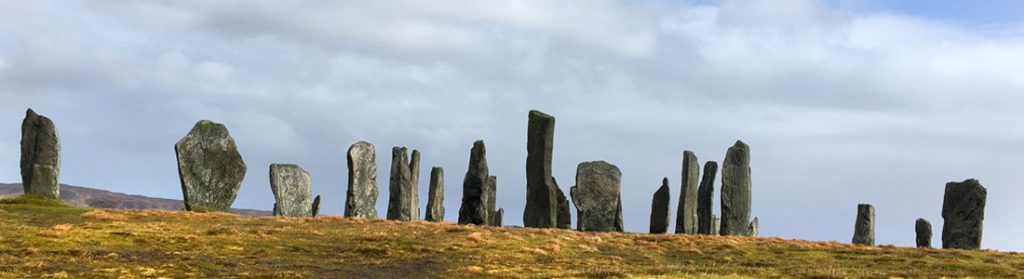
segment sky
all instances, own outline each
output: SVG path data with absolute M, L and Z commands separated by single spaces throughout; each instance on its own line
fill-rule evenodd
M 1024 149 L 1024 37 L 1024 3 L 1017 1 L 726 0 L 720 1 L 311 1 L 0 1 L 0 132 L 0 182 L 19 182 L 20 123 L 27 107 L 51 118 L 58 128 L 62 146 L 61 182 L 147 196 L 181 199 L 173 146 L 201 118 L 226 124 L 249 168 L 234 207 L 270 210 L 273 204 L 268 175 L 270 163 L 297 163 L 311 173 L 314 193 L 323 196 L 323 214 L 343 214 L 347 177 L 345 153 L 350 145 L 363 139 L 376 145 L 380 213 L 386 212 L 390 148 L 403 145 L 422 152 L 421 171 L 438 165 L 446 170 L 445 220 L 456 221 L 470 149 L 477 138 L 486 142 L 490 172 L 498 177 L 498 206 L 505 208 L 507 225 L 521 225 L 524 206 L 527 114 L 534 108 L 556 117 L 553 175 L 565 192 L 573 185 L 578 163 L 603 159 L 621 168 L 624 224 L 628 232 L 647 232 L 652 197 L 664 176 L 670 180 L 674 224 L 683 150 L 694 150 L 700 162 L 722 160 L 728 147 L 740 139 L 751 146 L 753 216 L 759 217 L 761 236 L 850 242 L 858 203 L 875 205 L 877 244 L 914 245 L 914 220 L 925 217 L 933 224 L 933 245 L 940 245 L 944 183 L 976 178 L 989 190 L 982 248 L 1024 252 L 1024 223 L 1020 222 Z M 420 172 L 420 205 L 426 205 L 428 171 Z

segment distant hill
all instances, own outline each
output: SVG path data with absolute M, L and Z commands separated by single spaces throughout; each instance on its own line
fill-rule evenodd
M 182 200 L 149 197 L 138 195 L 132 195 L 85 187 L 61 184 L 60 195 L 60 199 L 73 206 L 78 207 L 122 209 L 151 209 L 174 210 L 184 210 L 184 205 Z M 0 183 L 0 198 L 7 197 L 19 196 L 23 194 L 23 188 L 21 184 L 4 184 Z M 273 212 L 260 210 L 246 209 L 237 209 L 233 208 L 228 211 L 235 214 L 247 216 L 271 216 Z

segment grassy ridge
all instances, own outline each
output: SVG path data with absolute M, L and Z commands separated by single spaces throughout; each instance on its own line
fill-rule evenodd
M 996 252 L 856 246 L 831 242 L 792 241 L 773 238 L 720 237 L 607 233 L 584 233 L 564 230 L 500 228 L 453 225 L 449 223 L 401 222 L 324 217 L 310 218 L 251 218 L 222 213 L 199 213 L 144 210 L 92 210 L 67 207 L 57 202 L 32 198 L 0 201 L 0 278 L 46 277 L 59 278 L 103 277 L 140 278 L 237 277 L 328 278 L 507 277 L 660 277 L 733 278 L 795 277 L 804 278 L 888 277 L 1018 277 L 1024 274 L 1024 255 Z

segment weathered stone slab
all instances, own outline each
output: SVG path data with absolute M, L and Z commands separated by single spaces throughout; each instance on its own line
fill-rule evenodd
M 419 158 L 420 156 L 418 150 L 413 150 L 411 161 L 409 158 L 407 148 L 403 147 L 394 147 L 392 151 L 392 160 L 391 173 L 389 187 L 389 202 L 387 216 L 388 220 L 411 221 L 419 219 L 418 196 L 418 187 L 417 182 Z
M 503 225 L 503 218 L 504 212 L 503 208 L 500 208 L 494 211 L 493 211 L 490 217 L 490 224 L 491 226 L 502 227 Z
M 697 212 L 698 206 L 698 195 L 699 163 L 696 156 L 692 151 L 686 150 L 683 155 L 681 177 L 680 194 L 680 198 L 678 206 L 676 221 L 675 233 L 680 234 L 696 234 L 698 230 L 698 216 Z
M 670 191 L 668 183 L 668 178 L 663 178 L 662 186 L 654 193 L 652 200 L 652 206 L 650 220 L 650 233 L 655 234 L 667 233 L 670 220 Z
M 759 222 L 757 217 L 754 217 L 749 226 L 748 232 L 748 236 L 754 237 L 758 237 L 759 236 L 758 225 L 759 227 Z
M 551 175 L 551 166 L 555 120 L 555 118 L 536 110 L 531 110 L 529 114 L 526 170 L 527 178 L 526 204 L 523 217 L 525 227 L 552 228 L 557 227 L 557 208 L 558 204 L 557 195 Z
M 312 210 L 311 208 L 312 216 L 314 217 L 318 216 L 320 211 L 320 203 L 321 199 L 320 195 L 317 195 L 313 201 L 312 204 Z
M 274 195 L 279 216 L 302 217 L 307 217 L 312 216 L 311 183 L 311 179 L 309 173 L 297 165 L 291 164 L 271 164 L 269 173 L 271 190 Z
M 930 223 L 926 219 L 920 218 L 915 221 L 916 243 L 917 248 L 931 248 L 932 231 L 932 227 Z
M 569 203 L 568 199 L 564 193 L 557 184 L 556 180 L 552 176 L 552 181 L 555 185 L 558 202 L 557 215 L 557 228 L 562 229 L 571 229 L 571 215 Z
M 28 109 L 22 123 L 20 168 L 24 193 L 44 197 L 55 199 L 59 198 L 60 149 L 60 144 L 55 126 L 49 118 L 35 113 L 32 109 Z
M 869 204 L 859 204 L 857 216 L 855 224 L 855 229 L 852 243 L 857 244 L 872 246 L 875 244 L 874 226 L 875 212 L 873 206 Z
M 425 217 L 427 221 L 439 222 L 443 221 L 445 213 L 444 202 L 444 177 L 443 168 L 434 166 L 431 170 L 431 173 L 429 185 L 428 199 Z
M 234 141 L 224 125 L 207 120 L 203 120 L 198 122 L 186 136 L 176 143 L 175 149 L 186 209 L 193 211 L 225 211 L 229 209 L 236 197 L 247 169 Z
M 720 218 L 714 215 L 712 215 L 711 226 L 711 231 L 709 235 L 713 235 L 716 236 L 720 235 Z
M 582 162 L 577 167 L 576 185 L 570 188 L 570 194 L 578 212 L 577 229 L 581 231 L 623 231 L 622 223 L 620 190 L 621 186 L 621 171 L 615 166 L 603 161 Z
M 712 210 L 713 204 L 714 183 L 718 169 L 718 164 L 714 161 L 709 161 L 705 163 L 702 179 L 698 191 L 698 207 L 697 211 L 698 217 L 698 233 L 707 235 L 711 233 L 711 222 L 713 218 Z
M 734 145 L 728 149 L 722 168 L 721 222 L 720 235 L 746 236 L 750 221 L 751 199 L 750 160 L 749 147 L 741 141 L 737 141 Z
M 944 221 L 942 236 L 943 248 L 966 249 L 980 249 L 981 245 L 984 214 L 987 196 L 987 190 L 976 179 L 969 179 L 959 183 L 952 182 L 946 183 L 942 213 Z
M 463 182 L 463 194 L 459 211 L 458 224 L 468 224 L 483 225 L 488 224 L 488 203 L 485 191 L 488 183 L 489 175 L 486 158 L 486 148 L 482 140 L 475 141 L 471 150 L 468 169 Z
M 348 186 L 346 195 L 345 212 L 345 217 L 358 217 L 370 219 L 374 219 L 378 218 L 378 213 L 376 207 L 375 208 L 379 194 L 376 182 L 377 176 L 377 169 L 375 161 L 375 149 L 374 145 L 364 141 L 360 141 L 350 146 L 347 153 L 348 179 Z
M 485 190 L 486 201 L 488 213 L 488 224 L 493 224 L 493 218 L 496 211 L 496 194 L 497 180 L 496 176 L 489 176 L 487 182 Z

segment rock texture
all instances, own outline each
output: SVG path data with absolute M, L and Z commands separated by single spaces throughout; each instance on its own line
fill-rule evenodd
M 711 231 L 709 235 L 713 235 L 715 236 L 720 235 L 720 218 L 716 216 L 713 215 L 711 221 Z
M 751 200 L 750 158 L 749 147 L 741 141 L 737 141 L 728 151 L 722 165 L 721 221 L 720 234 L 741 236 L 746 235 L 750 220 Z
M 683 154 L 680 191 L 680 196 L 677 213 L 676 222 L 675 233 L 680 234 L 696 234 L 698 230 L 698 216 L 697 212 L 698 206 L 698 193 L 699 163 L 695 155 L 692 151 L 686 150 Z
M 56 199 L 59 197 L 60 151 L 60 144 L 54 123 L 49 118 L 35 113 L 32 109 L 28 109 L 22 123 L 20 168 L 24 193 Z
M 557 228 L 562 229 L 571 229 L 571 214 L 570 209 L 569 202 L 565 194 L 560 188 L 554 178 L 552 176 L 552 180 L 556 188 L 556 192 L 558 201 L 557 216 Z
M 231 205 L 236 197 L 247 169 L 233 139 L 224 125 L 207 120 L 203 120 L 198 122 L 186 136 L 176 143 L 175 149 L 186 209 L 193 211 L 226 211 Z
M 317 195 L 313 201 L 311 207 L 311 213 L 313 217 L 315 217 L 319 215 L 320 209 L 320 203 L 321 199 L 320 195 Z
M 920 218 L 915 221 L 916 242 L 916 246 L 920 248 L 931 248 L 932 231 L 932 227 L 930 223 L 926 219 Z
M 875 242 L 874 227 L 875 212 L 873 206 L 869 204 L 859 204 L 852 243 L 870 246 L 873 246 Z
M 655 234 L 667 233 L 670 220 L 670 191 L 668 183 L 668 178 L 663 178 L 662 186 L 655 192 L 653 196 L 651 213 L 650 218 L 650 233 Z
M 758 218 L 754 217 L 749 226 L 748 231 L 748 236 L 754 237 L 758 237 L 759 235 L 758 229 L 759 223 Z
M 551 166 L 555 118 L 536 110 L 531 110 L 529 114 L 527 144 L 526 173 L 527 177 L 526 204 L 523 217 L 524 227 L 553 228 L 557 226 L 558 200 L 555 186 L 551 176 Z
M 378 213 L 375 206 L 378 198 L 378 188 L 376 183 L 377 175 L 377 169 L 375 161 L 375 149 L 374 145 L 364 141 L 360 141 L 350 146 L 347 153 L 348 179 L 348 186 L 346 196 L 345 211 L 344 213 L 345 217 L 358 217 L 370 219 L 374 219 L 378 218 Z
M 576 185 L 570 188 L 570 193 L 573 202 L 577 209 L 577 229 L 581 231 L 623 231 L 622 220 L 620 191 L 621 187 L 621 171 L 615 166 L 603 161 L 582 162 L 577 167 Z
M 309 173 L 297 165 L 291 164 L 271 164 L 269 173 L 271 190 L 275 198 L 278 216 L 305 217 L 313 216 L 311 194 L 312 196 L 311 183 L 311 179 Z
M 495 210 L 491 216 L 489 221 L 491 226 L 502 227 L 503 225 L 503 218 L 504 212 L 503 208 L 498 208 L 500 209 Z
M 389 187 L 389 200 L 387 216 L 388 220 L 411 221 L 419 219 L 418 196 L 418 167 L 420 154 L 417 150 L 413 150 L 411 161 L 409 158 L 407 148 L 403 147 L 394 147 L 392 151 L 392 158 L 391 173 Z
M 444 202 L 444 179 L 443 168 L 434 166 L 431 170 L 429 186 L 428 201 L 425 216 L 425 220 L 435 222 L 439 222 L 443 221 L 445 213 Z
M 486 205 L 488 212 L 487 224 L 493 225 L 495 224 L 497 211 L 496 208 L 496 194 L 497 180 L 496 176 L 489 176 L 487 181 L 485 191 L 486 201 Z
M 458 220 L 458 224 L 468 224 L 483 225 L 488 224 L 488 217 L 489 213 L 487 205 L 487 198 L 485 192 L 489 177 L 489 173 L 486 158 L 486 147 L 482 140 L 475 141 L 471 150 L 468 169 L 463 182 L 463 193 Z
M 982 236 L 984 213 L 987 195 L 987 190 L 976 179 L 969 179 L 959 183 L 952 182 L 946 183 L 942 213 L 944 221 L 942 235 L 942 242 L 943 248 L 967 249 L 980 249 Z
M 718 169 L 718 164 L 714 161 L 709 161 L 705 163 L 702 178 L 698 190 L 698 206 L 697 210 L 698 218 L 698 234 L 711 234 L 711 221 L 713 218 L 712 210 L 713 206 L 714 183 Z

